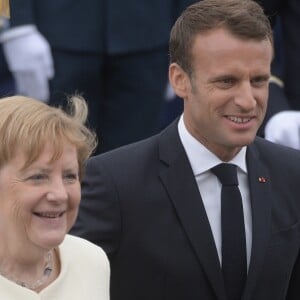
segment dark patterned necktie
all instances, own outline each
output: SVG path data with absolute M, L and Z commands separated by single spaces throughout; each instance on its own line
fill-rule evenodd
M 229 163 L 222 163 L 211 169 L 211 170 L 218 178 L 222 184 L 221 197 L 221 216 L 222 238 L 222 270 L 225 287 L 227 294 L 229 300 L 240 300 L 242 296 L 247 274 L 246 248 L 245 231 L 243 211 L 242 200 L 238 186 L 237 171 L 237 166 Z

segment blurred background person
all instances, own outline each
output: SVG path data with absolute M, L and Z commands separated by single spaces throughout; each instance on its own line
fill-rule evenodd
M 269 17 L 274 29 L 275 49 L 275 56 L 272 65 L 272 77 L 270 83 L 270 91 L 268 107 L 265 119 L 260 129 L 259 134 L 264 137 L 273 141 L 279 141 L 284 135 L 285 127 L 284 123 L 288 122 L 290 125 L 292 120 L 283 119 L 282 111 L 291 110 L 300 110 L 300 89 L 298 72 L 300 68 L 300 42 L 299 38 L 300 34 L 300 2 L 297 0 L 257 0 L 263 7 L 266 13 Z M 298 133 L 294 132 L 295 125 L 294 124 L 289 132 L 293 135 Z M 278 114 L 280 114 L 280 118 L 275 118 L 276 122 L 270 120 Z M 276 121 L 280 119 L 283 123 L 283 127 Z
M 60 110 L 49 106 L 39 101 L 19 96 L 4 98 L 0 100 L 0 191 L 1 196 L 0 207 L 0 298 L 9 300 L 16 299 L 37 299 L 37 292 L 41 299 L 80 299 L 109 300 L 109 280 L 110 272 L 108 260 L 102 249 L 85 240 L 70 235 L 66 235 L 76 219 L 80 200 L 80 181 L 82 177 L 85 162 L 95 146 L 95 136 L 82 124 L 85 120 L 87 109 L 84 100 L 73 98 L 70 108 L 73 116 L 69 116 Z
M 265 133 L 265 138 L 273 142 L 296 149 L 300 149 L 300 111 L 294 111 L 283 111 L 276 114 L 269 120 L 266 126 L 265 130 L 266 134 Z
M 14 82 L 10 72 L 9 72 L 6 61 L 3 54 L 2 46 L 0 43 L 0 97 L 2 97 L 9 94 L 14 92 Z M 0 0 L 0 33 L 7 29 L 9 25 L 9 1 L 7 0 Z
M 273 67 L 274 81 L 270 83 L 270 94 L 268 108 L 265 120 L 261 132 L 265 138 L 271 141 L 298 149 L 300 149 L 300 88 L 299 81 L 300 59 L 299 52 L 300 54 L 300 2 L 297 0 L 260 0 L 263 6 L 267 15 L 270 16 L 271 20 L 275 27 L 275 40 L 277 39 L 277 45 Z
M 16 82 L 18 92 L 47 102 L 51 105 L 62 105 L 61 99 L 63 94 L 81 93 L 87 100 L 90 108 L 89 123 L 96 131 L 101 142 L 98 151 L 103 152 L 128 143 L 150 136 L 158 130 L 158 120 L 167 81 L 168 58 L 167 47 L 170 28 L 182 9 L 194 1 L 188 0 L 132 0 L 128 1 L 118 0 L 63 0 L 59 1 L 37 0 L 10 0 L 11 26 L 1 37 L 7 62 Z
M 8 17 L 9 15 L 9 0 L 0 0 L 0 16 L 3 16 Z
M 15 92 L 15 87 L 13 78 L 8 68 L 4 55 L 3 54 L 2 47 L 0 44 L 0 97 L 8 96 L 9 95 L 13 95 Z

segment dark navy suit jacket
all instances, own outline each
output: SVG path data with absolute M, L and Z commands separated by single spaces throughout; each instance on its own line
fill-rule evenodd
M 111 300 L 170 300 L 226 300 L 224 287 L 217 253 L 209 223 L 191 167 L 178 134 L 176 121 L 161 133 L 148 139 L 93 158 L 89 161 L 83 184 L 83 193 L 78 220 L 71 233 L 82 236 L 103 247 L 110 259 L 111 267 Z M 248 146 L 246 155 L 252 211 L 253 235 L 250 265 L 243 300 L 300 300 L 300 294 L 300 184 L 300 152 L 271 143 L 257 137 L 254 142 Z

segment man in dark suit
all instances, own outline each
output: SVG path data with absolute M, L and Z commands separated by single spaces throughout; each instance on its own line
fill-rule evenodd
M 260 6 L 251 0 L 203 0 L 190 6 L 175 23 L 171 33 L 169 78 L 174 91 L 184 100 L 184 111 L 182 116 L 159 134 L 150 138 L 95 157 L 89 161 L 83 185 L 83 195 L 77 223 L 71 233 L 83 236 L 104 248 L 110 258 L 111 268 L 111 300 L 165 299 L 180 300 L 265 300 L 300 299 L 300 222 L 299 180 L 300 176 L 300 155 L 298 151 L 280 146 L 255 136 L 264 117 L 267 104 L 271 62 L 273 54 L 271 27 Z M 220 164 L 236 168 L 238 177 L 241 199 L 238 205 L 243 208 L 239 216 L 229 209 L 229 221 L 243 218 L 244 224 L 227 232 L 232 235 L 233 249 L 241 246 L 242 252 L 234 260 L 243 262 L 241 266 L 246 275 L 245 280 L 240 282 L 241 293 L 237 296 L 229 297 L 228 281 L 224 271 L 228 256 L 224 256 L 223 245 L 225 240 L 223 205 L 223 188 L 211 169 Z M 238 228 L 241 239 L 233 233 Z M 234 270 L 235 262 L 228 265 Z
M 96 129 L 100 140 L 99 151 L 103 152 L 121 145 L 146 137 L 157 132 L 159 111 L 163 100 L 167 81 L 168 56 L 167 49 L 169 32 L 174 21 L 181 11 L 193 0 L 132 0 L 128 1 L 120 0 L 25 0 L 11 0 L 11 29 L 2 39 L 10 68 L 15 76 L 19 92 L 47 101 L 52 105 L 62 105 L 66 94 L 82 93 L 89 103 L 90 110 L 89 121 L 91 126 Z M 48 79 L 53 78 L 50 83 L 50 90 L 48 93 Z

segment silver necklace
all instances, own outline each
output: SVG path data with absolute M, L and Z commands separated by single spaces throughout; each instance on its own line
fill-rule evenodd
M 46 283 L 50 276 L 52 272 L 53 268 L 53 258 L 52 251 L 47 252 L 45 267 L 42 275 L 39 279 L 32 283 L 25 283 L 24 281 L 17 279 L 17 278 L 6 273 L 1 270 L 0 269 L 0 274 L 11 281 L 12 281 L 19 285 L 27 288 L 33 290 L 35 290 L 39 288 Z

